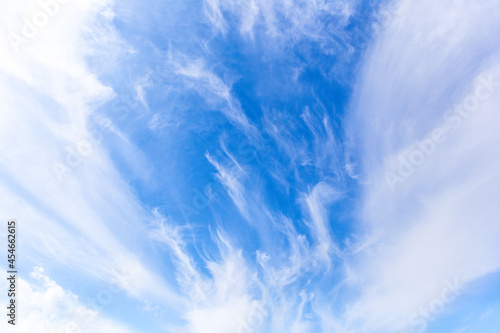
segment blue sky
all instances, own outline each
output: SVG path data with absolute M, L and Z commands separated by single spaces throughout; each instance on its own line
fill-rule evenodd
M 496 107 L 500 101 L 500 4 L 494 0 L 475 1 L 273 0 L 130 1 L 92 0 L 3 2 L 0 18 L 0 157 L 0 212 L 4 221 L 14 218 L 19 222 L 19 325 L 14 329 L 2 321 L 2 331 L 39 332 L 163 332 L 181 333 L 312 332 L 359 333 L 363 332 L 500 332 L 499 254 L 500 120 Z M 6 303 L 6 285 L 0 284 L 2 302 Z

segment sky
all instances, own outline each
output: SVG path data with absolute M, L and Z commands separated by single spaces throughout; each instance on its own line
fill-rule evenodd
M 17 220 L 17 317 L 15 327 L 2 318 L 1 332 L 75 332 L 264 333 L 500 332 L 500 123 L 500 2 L 496 0 L 238 0 L 28 0 L 16 1 L 0 0 L 0 244 L 1 308 L 7 307 L 7 221 Z

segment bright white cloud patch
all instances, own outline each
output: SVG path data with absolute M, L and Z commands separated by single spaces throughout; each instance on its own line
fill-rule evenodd
M 491 37 L 481 31 L 499 31 L 498 16 L 487 14 L 499 5 L 493 1 L 478 7 L 471 2 L 446 3 L 402 1 L 392 22 L 375 43 L 366 58 L 361 81 L 353 100 L 353 126 L 359 145 L 366 177 L 363 211 L 364 225 L 377 237 L 355 264 L 356 274 L 350 279 L 363 290 L 358 301 L 346 310 L 345 320 L 349 328 L 365 332 L 410 329 L 422 331 L 435 319 L 435 315 L 419 311 L 438 299 L 448 284 L 457 279 L 463 284 L 498 270 L 500 262 L 493 254 L 497 251 L 500 229 L 497 218 L 500 212 L 493 198 L 498 196 L 498 161 L 496 151 L 500 138 L 496 129 L 499 120 L 497 106 L 500 100 L 499 49 Z
M 5 37 L 12 31 L 23 31 L 24 18 L 15 24 L 15 17 L 42 17 L 46 11 L 37 2 L 7 5 L 4 15 L 9 18 L 3 21 L 6 34 L 2 35 L 0 57 L 2 74 L 0 81 L 2 90 L 1 111 L 2 122 L 0 151 L 3 156 L 0 191 L 5 199 L 2 203 L 2 218 L 7 219 L 15 215 L 23 224 L 23 241 L 20 246 L 27 251 L 26 257 L 35 262 L 49 258 L 79 274 L 86 274 L 89 278 L 108 280 L 120 277 L 122 271 L 129 271 L 135 282 L 127 286 L 127 292 L 141 301 L 146 297 L 165 303 L 175 302 L 179 307 L 180 299 L 157 274 L 138 259 L 138 240 L 129 233 L 115 234 L 116 228 L 132 231 L 148 216 L 137 202 L 130 190 L 120 177 L 104 149 L 103 138 L 113 136 L 107 126 L 99 126 L 91 122 L 90 117 L 96 106 L 113 97 L 112 89 L 102 84 L 86 64 L 86 56 L 98 56 L 99 49 L 105 41 L 111 47 L 120 45 L 119 38 L 113 30 L 108 12 L 112 3 L 105 1 L 77 1 L 59 5 L 57 13 L 49 18 L 47 24 L 39 27 L 38 33 L 14 49 Z M 127 248 L 132 243 L 136 244 L 135 249 Z
M 42 267 L 34 267 L 33 271 L 29 275 L 29 279 L 21 279 L 17 281 L 17 285 L 18 289 L 20 304 L 18 304 L 18 315 L 23 314 L 18 317 L 16 326 L 5 326 L 5 332 L 25 332 L 56 333 L 99 332 L 106 332 L 127 333 L 132 331 L 122 324 L 101 315 L 98 310 L 103 307 L 97 301 L 92 304 L 85 304 L 81 302 L 77 296 L 70 291 L 64 289 L 53 280 L 46 276 Z M 2 286 L 2 296 L 7 292 L 6 288 Z M 7 275 L 6 271 L 2 271 L 2 275 Z M 3 301 L 7 297 L 2 297 Z

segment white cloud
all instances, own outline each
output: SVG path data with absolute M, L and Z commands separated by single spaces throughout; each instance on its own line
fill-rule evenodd
M 415 147 L 415 141 L 424 139 L 432 130 L 442 125 L 445 112 L 475 91 L 478 77 L 494 75 L 498 81 L 500 50 L 496 35 L 489 35 L 482 32 L 500 30 L 497 1 L 487 1 L 480 4 L 470 1 L 454 2 L 400 1 L 396 15 L 367 53 L 358 87 L 352 102 L 351 137 L 358 142 L 356 153 L 361 154 L 364 186 L 362 226 L 368 230 L 366 238 L 372 240 L 363 247 L 362 255 L 354 258 L 348 266 L 350 284 L 361 291 L 358 299 L 347 308 L 343 321 L 343 328 L 354 332 L 395 331 L 418 326 L 410 317 L 421 307 L 438 297 L 446 282 L 458 278 L 466 283 L 499 269 L 498 246 L 500 212 L 494 198 L 498 197 L 500 161 L 497 157 L 500 138 L 497 130 L 500 120 L 496 107 L 500 101 L 500 90 L 480 103 L 476 111 L 448 136 L 413 174 L 392 191 L 384 176 L 400 154 Z
M 156 226 L 152 229 L 149 235 L 152 239 L 167 245 L 169 251 L 173 256 L 178 275 L 179 281 L 184 290 L 190 297 L 191 306 L 182 314 L 187 325 L 177 331 L 196 333 L 237 332 L 238 328 L 254 310 L 259 301 L 255 298 L 257 285 L 253 279 L 254 275 L 249 268 L 240 250 L 234 248 L 220 230 L 213 236 L 218 248 L 220 259 L 205 259 L 203 265 L 207 267 L 210 275 L 202 274 L 189 254 L 179 228 L 174 226 L 172 221 L 163 217 L 157 212 Z
M 206 13 L 215 30 L 224 34 L 228 31 L 225 16 L 232 14 L 240 20 L 240 31 L 242 35 L 249 35 L 253 40 L 256 27 L 260 25 L 264 26 L 267 34 L 274 38 L 300 39 L 305 38 L 325 42 L 330 39 L 324 28 L 323 23 L 325 17 L 334 18 L 339 27 L 343 27 L 347 22 L 353 11 L 354 1 L 337 1 L 275 0 L 271 1 L 257 0 L 247 0 L 236 2 L 228 0 L 205 0 Z
M 339 250 L 337 246 L 333 241 L 330 235 L 330 227 L 328 213 L 328 205 L 342 198 L 343 193 L 331 186 L 325 183 L 318 183 L 310 192 L 309 194 L 303 196 L 304 203 L 311 220 L 309 227 L 314 238 L 317 243 L 317 255 L 328 262 L 331 260 L 330 255 L 334 254 L 339 255 Z
M 230 84 L 226 83 L 221 77 L 208 68 L 203 58 L 190 58 L 178 52 L 170 51 L 168 58 L 168 62 L 173 68 L 175 74 L 185 79 L 188 87 L 198 92 L 211 107 L 216 107 L 226 116 L 229 121 L 238 126 L 248 135 L 255 135 L 257 131 L 255 127 L 250 121 L 241 107 L 240 102 L 233 95 Z
M 133 332 L 123 325 L 105 317 L 96 309 L 85 304 L 72 292 L 64 289 L 53 280 L 46 276 L 42 267 L 35 267 L 29 275 L 33 281 L 18 278 L 17 283 L 18 294 L 17 301 L 17 317 L 15 326 L 7 325 L 3 320 L 1 326 L 3 332 L 26 332 L 59 333 L 109 332 L 124 333 Z M 6 294 L 5 286 L 2 286 L 2 295 Z M 6 272 L 2 270 L 2 276 L 7 276 Z
M 91 278 L 105 280 L 122 277 L 121 271 L 129 271 L 133 282 L 125 288 L 130 295 L 140 300 L 146 297 L 167 307 L 181 308 L 184 300 L 172 290 L 171 281 L 159 276 L 146 260 L 139 260 L 139 250 L 147 239 L 136 232 L 149 217 L 149 213 L 141 207 L 128 184 L 121 177 L 108 155 L 103 141 L 114 136 L 102 127 L 95 133 L 89 120 L 96 107 L 113 97 L 113 90 L 101 83 L 86 62 L 88 56 L 111 57 L 122 52 L 122 42 L 112 28 L 111 1 L 90 1 L 72 1 L 60 6 L 57 14 L 30 39 L 16 51 L 3 33 L 0 38 L 0 108 L 0 152 L 2 156 L 0 178 L 0 192 L 5 199 L 0 205 L 3 219 L 16 217 L 24 229 L 22 247 L 27 262 L 43 262 L 52 260 L 71 269 L 73 274 L 86 274 Z M 42 10 L 37 1 L 10 3 L 3 8 L 1 23 L 6 32 L 23 30 L 19 17 L 31 17 Z M 61 177 L 53 168 L 55 161 L 64 166 L 65 174 Z
M 241 215 L 250 222 L 250 216 L 249 205 L 245 193 L 246 191 L 242 183 L 242 179 L 244 176 L 244 172 L 242 168 L 237 164 L 235 164 L 231 167 L 227 167 L 223 165 L 214 159 L 210 154 L 206 153 L 206 157 L 211 164 L 216 168 L 217 172 L 216 176 L 225 188 Z

